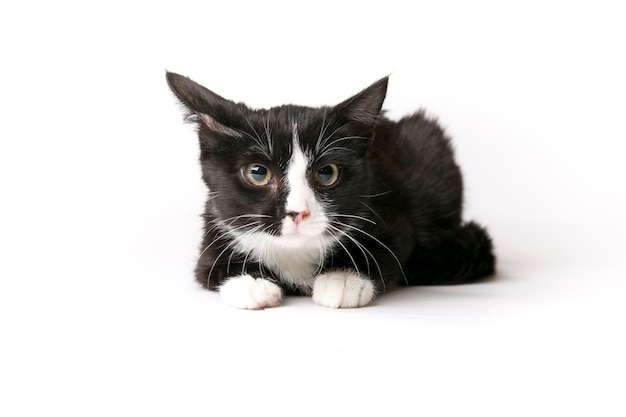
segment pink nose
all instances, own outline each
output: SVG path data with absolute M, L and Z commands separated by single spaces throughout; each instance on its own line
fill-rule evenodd
M 295 224 L 298 225 L 308 218 L 310 216 L 310 212 L 308 211 L 303 211 L 299 212 L 293 211 L 291 211 L 286 213 L 287 216 L 291 217 Z

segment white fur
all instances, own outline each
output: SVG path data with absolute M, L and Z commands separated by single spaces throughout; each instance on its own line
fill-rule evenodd
M 285 185 L 289 191 L 287 196 L 285 212 L 309 212 L 308 217 L 298 225 L 291 217 L 287 216 L 283 219 L 281 235 L 286 238 L 284 242 L 287 247 L 306 246 L 319 237 L 326 231 L 328 224 L 328 219 L 321 204 L 317 200 L 313 191 L 310 186 L 307 173 L 311 160 L 300 147 L 298 139 L 297 124 L 293 124 L 293 148 L 292 155 L 287 168 Z
M 319 204 L 315 199 L 315 195 L 308 182 L 307 170 L 310 163 L 310 159 L 300 148 L 297 130 L 297 123 L 293 124 L 293 146 L 292 155 L 287 168 L 287 186 L 289 190 L 286 205 L 286 211 L 301 212 L 307 211 L 311 212 L 320 209 Z
M 273 283 L 263 278 L 254 278 L 249 275 L 240 275 L 242 276 L 232 277 L 222 284 L 220 288 L 220 294 L 223 301 L 234 307 L 242 309 L 262 309 L 276 306 L 282 301 L 282 292 L 280 287 Z
M 316 279 L 313 288 L 313 301 L 318 304 L 326 307 L 335 308 L 348 308 L 361 307 L 369 304 L 375 295 L 375 290 L 371 281 L 361 277 L 355 273 L 350 271 L 335 271 L 319 275 Z

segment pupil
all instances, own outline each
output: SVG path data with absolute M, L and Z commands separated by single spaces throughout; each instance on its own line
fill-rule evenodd
M 331 166 L 328 166 L 321 168 L 318 172 L 319 177 L 322 181 L 327 182 L 331 180 L 333 176 L 333 170 Z
M 250 172 L 254 180 L 259 181 L 263 181 L 267 176 L 268 171 L 266 167 L 260 165 L 257 165 L 253 166 Z

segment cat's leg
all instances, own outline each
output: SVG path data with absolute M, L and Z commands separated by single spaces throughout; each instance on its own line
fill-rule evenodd
M 220 295 L 223 301 L 233 307 L 244 309 L 262 309 L 279 305 L 282 299 L 282 291 L 280 287 L 274 283 L 264 278 L 256 278 L 247 274 L 228 278 L 219 288 Z
M 359 275 L 355 271 L 349 270 L 339 270 L 337 271 L 327 272 L 318 276 L 315 280 L 313 287 L 313 293 L 312 297 L 314 302 L 325 307 L 336 308 L 352 308 L 365 306 L 370 303 L 375 296 L 376 292 L 372 281 Z

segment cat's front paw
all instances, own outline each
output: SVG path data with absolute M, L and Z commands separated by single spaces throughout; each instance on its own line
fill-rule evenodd
M 240 275 L 242 276 L 232 277 L 220 286 L 220 293 L 222 300 L 231 306 L 242 309 L 262 309 L 277 306 L 282 299 L 282 292 L 280 287 L 268 280 L 261 278 L 255 278 L 249 275 Z
M 364 306 L 371 302 L 375 295 L 375 291 L 373 283 L 369 280 L 358 275 L 354 272 L 350 271 L 336 271 L 319 275 L 314 282 L 313 291 L 313 301 L 318 304 L 326 307 L 337 308 L 351 308 Z

